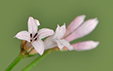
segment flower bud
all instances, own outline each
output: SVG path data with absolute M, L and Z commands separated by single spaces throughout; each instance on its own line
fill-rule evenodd
M 21 43 L 20 47 L 21 45 L 21 53 L 24 55 L 29 55 L 27 56 L 37 54 L 37 52 L 33 47 L 30 42 L 28 42 L 24 40 L 22 40 Z

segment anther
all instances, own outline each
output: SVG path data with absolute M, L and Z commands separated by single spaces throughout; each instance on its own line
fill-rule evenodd
M 32 34 L 30 34 L 30 37 L 32 37 Z
M 38 33 L 37 33 L 32 37 L 35 38 L 36 37 Z
M 32 42 L 32 40 L 29 41 Z
M 36 41 L 37 39 L 38 38 L 33 39 Z

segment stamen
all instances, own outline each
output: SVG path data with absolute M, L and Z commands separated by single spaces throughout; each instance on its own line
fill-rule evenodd
M 33 39 L 36 41 L 37 39 L 38 38 Z
M 30 37 L 32 37 L 32 34 L 30 34 Z
M 38 33 L 37 33 L 32 37 L 35 38 L 36 37 Z
M 32 39 L 29 41 L 32 42 Z

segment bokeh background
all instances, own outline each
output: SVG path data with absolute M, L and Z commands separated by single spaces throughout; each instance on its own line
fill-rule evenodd
M 78 51 L 57 52 L 53 52 L 33 68 L 29 71 L 113 71 L 113 0 L 0 0 L 0 71 L 4 71 L 9 65 L 17 56 L 19 54 L 20 48 L 20 40 L 13 38 L 18 32 L 23 30 L 27 30 L 27 25 L 28 17 L 31 16 L 39 20 L 41 24 L 39 27 L 39 29 L 44 27 L 54 29 L 54 31 L 57 26 L 57 24 L 63 25 L 63 23 L 69 24 L 76 16 L 85 14 L 86 16 L 86 20 L 88 19 L 97 17 L 99 21 L 99 23 L 95 30 L 93 32 L 86 36 L 80 39 L 75 40 L 74 42 L 84 41 L 87 40 L 91 40 L 100 41 L 100 43 L 98 47 L 97 48 L 90 51 L 76 52 Z M 20 71 L 30 63 L 38 57 L 37 54 L 36 56 L 28 58 L 23 59 L 20 63 L 16 65 L 14 69 L 11 71 Z

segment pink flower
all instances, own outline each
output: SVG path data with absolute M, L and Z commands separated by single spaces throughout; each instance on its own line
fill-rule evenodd
M 92 48 L 98 47 L 96 46 L 100 43 L 98 41 L 96 42 L 91 40 L 82 42 L 80 42 L 70 45 L 72 44 L 68 43 L 74 40 L 85 36 L 92 32 L 95 28 L 97 26 L 98 22 L 97 18 L 91 19 L 88 20 L 84 22 L 85 16 L 86 15 L 82 15 L 77 17 L 67 26 L 67 29 L 65 29 L 65 25 L 64 25 L 60 27 L 59 28 L 59 24 L 55 32 L 55 34 L 54 34 L 49 37 L 44 41 L 45 47 L 45 49 L 49 49 L 54 47 L 57 46 L 58 46 L 60 50 L 75 50 L 80 51 L 94 49 Z
M 45 49 L 49 49 L 54 47 L 57 46 L 58 46 L 60 50 L 64 50 L 63 49 L 64 46 L 68 48 L 70 50 L 74 49 L 73 48 L 73 47 L 69 42 L 64 39 L 61 38 L 65 35 L 66 30 L 65 23 L 64 25 L 60 27 L 58 24 L 56 30 L 54 34 L 47 38 L 46 39 L 44 42 L 45 48 Z
M 21 31 L 15 35 L 15 37 L 22 40 L 26 40 L 26 41 L 30 42 L 37 52 L 41 55 L 43 54 L 45 46 L 44 45 L 43 41 L 40 39 L 42 39 L 55 33 L 54 32 L 54 31 L 50 29 L 45 28 L 41 29 L 37 32 L 38 27 L 40 24 L 38 20 L 34 19 L 31 17 L 29 17 L 28 24 L 28 31 Z
M 98 22 L 97 18 L 86 20 L 84 23 L 85 15 L 82 15 L 77 17 L 67 26 L 67 30 L 66 33 L 64 37 L 66 40 L 70 42 L 74 40 L 85 36 L 92 32 L 95 28 L 97 26 Z M 85 50 L 89 50 L 94 48 L 97 47 L 98 43 L 99 44 L 98 40 L 97 42 L 90 40 L 88 41 L 80 42 L 73 44 L 72 43 L 73 49 L 74 50 L 81 51 Z

